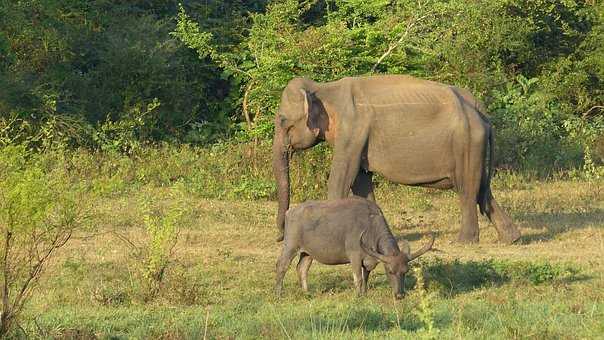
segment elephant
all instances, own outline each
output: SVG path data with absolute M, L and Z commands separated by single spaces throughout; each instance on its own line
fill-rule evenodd
M 392 182 L 413 186 L 455 190 L 458 194 L 461 213 L 461 227 L 456 240 L 461 243 L 477 243 L 479 239 L 477 207 L 495 225 L 500 242 L 511 244 L 520 238 L 520 232 L 492 195 L 490 183 L 493 172 L 493 129 L 483 104 L 468 91 L 458 87 L 405 75 L 377 75 L 358 77 L 348 77 L 329 82 L 316 82 L 308 78 L 298 77 L 289 81 L 282 93 L 275 119 L 275 126 L 272 150 L 272 166 L 277 185 L 278 207 L 277 217 L 278 241 L 282 241 L 285 215 L 290 203 L 289 157 L 292 152 L 311 148 L 321 142 L 327 142 L 333 149 L 332 161 L 328 180 L 328 200 L 344 198 L 351 194 L 374 200 L 372 174 L 376 172 Z

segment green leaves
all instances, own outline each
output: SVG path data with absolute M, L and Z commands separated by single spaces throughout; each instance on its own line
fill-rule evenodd
M 23 307 L 31 295 L 31 291 L 40 278 L 43 270 L 55 250 L 65 245 L 75 229 L 82 227 L 86 205 L 81 199 L 82 188 L 72 180 L 63 166 L 46 166 L 47 156 L 28 152 L 24 145 L 0 147 L 0 168 L 4 169 L 0 175 L 0 269 L 3 278 L 0 283 L 5 296 L 1 307 L 3 316 L 0 322 L 0 336 L 4 336 L 13 326 Z
M 190 19 L 185 12 L 184 8 L 180 4 L 180 9 L 177 18 L 177 24 L 175 30 L 169 34 L 171 34 L 185 43 L 187 47 L 194 49 L 198 54 L 200 58 L 205 58 L 215 53 L 213 46 L 211 45 L 212 35 L 210 32 L 201 32 L 199 25 Z
M 0 143 L 7 144 L 29 141 L 35 148 L 81 146 L 126 152 L 150 141 L 172 141 L 207 145 L 225 139 L 241 141 L 269 139 L 281 91 L 292 77 L 307 77 L 319 81 L 332 81 L 343 77 L 379 74 L 407 74 L 464 87 L 496 106 L 500 104 L 509 83 L 520 87 L 526 95 L 535 86 L 517 79 L 518 75 L 539 79 L 537 95 L 511 111 L 521 116 L 521 110 L 543 111 L 546 118 L 589 114 L 590 120 L 600 115 L 604 96 L 604 8 L 602 3 L 567 0 L 485 0 L 465 2 L 445 0 L 398 1 L 384 0 L 326 0 L 188 1 L 180 5 L 172 1 L 97 2 L 89 3 L 67 0 L 5 1 L 0 7 L 0 16 L 12 18 L 0 22 Z M 152 118 L 139 125 L 132 112 L 143 111 L 155 99 L 162 104 L 153 110 Z M 510 124 L 526 121 L 526 117 L 510 117 Z M 510 130 L 510 140 L 522 139 Z

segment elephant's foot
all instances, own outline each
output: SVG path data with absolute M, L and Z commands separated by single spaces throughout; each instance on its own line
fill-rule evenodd
M 476 232 L 469 230 L 464 230 L 462 229 L 459 234 L 457 240 L 458 243 L 467 244 L 471 244 L 478 243 L 479 241 L 479 236 L 478 232 Z
M 284 240 L 284 234 L 282 230 L 281 229 L 278 233 L 277 237 L 276 238 L 276 242 L 280 242 Z
M 521 234 L 517 227 L 513 224 L 510 223 L 501 228 L 497 228 L 499 241 L 506 244 L 512 244 L 519 240 L 521 236 Z

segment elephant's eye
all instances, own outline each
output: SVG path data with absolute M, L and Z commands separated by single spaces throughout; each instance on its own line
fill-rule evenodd
M 280 115 L 279 120 L 280 118 L 280 123 L 281 127 L 285 127 L 285 122 L 286 124 L 287 118 L 284 116 Z

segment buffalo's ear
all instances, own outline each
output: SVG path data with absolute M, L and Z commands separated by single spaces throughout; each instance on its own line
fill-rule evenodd
M 307 118 L 307 125 L 310 130 L 316 135 L 318 135 L 320 130 L 321 122 L 320 123 L 321 117 L 321 110 L 315 105 L 314 96 L 313 94 L 304 89 L 300 89 L 303 97 L 303 109 L 305 114 Z
M 361 232 L 359 240 L 361 249 L 367 254 L 385 263 L 390 263 L 389 258 L 375 251 L 369 247 L 365 245 L 363 241 L 363 237 L 366 231 L 367 230 L 365 230 Z

